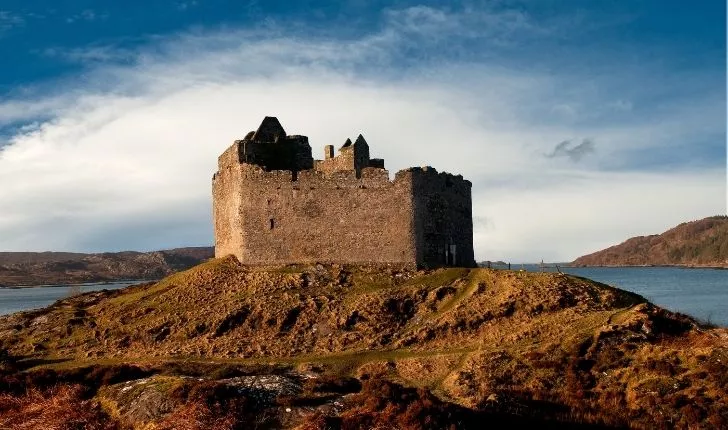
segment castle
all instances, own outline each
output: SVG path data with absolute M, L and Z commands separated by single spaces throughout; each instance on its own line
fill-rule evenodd
M 213 209 L 216 257 L 234 254 L 243 264 L 266 265 L 319 262 L 365 264 L 399 264 L 411 267 L 474 266 L 471 183 L 459 176 L 438 172 L 430 167 L 417 167 L 398 171 L 392 181 L 382 159 L 370 158 L 369 147 L 362 134 L 355 141 L 347 140 L 336 155 L 332 144 L 325 147 L 323 160 L 313 160 L 307 136 L 287 135 L 276 117 L 266 117 L 256 131 L 252 131 L 242 140 L 237 140 L 218 159 L 218 170 L 213 177 Z

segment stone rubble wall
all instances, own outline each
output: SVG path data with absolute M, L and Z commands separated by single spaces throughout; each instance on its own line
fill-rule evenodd
M 412 184 L 408 175 L 400 175 L 390 183 L 386 169 L 364 168 L 359 179 L 353 171 L 343 171 L 327 174 L 314 170 L 297 172 L 285 171 L 266 172 L 258 166 L 242 164 L 237 168 L 233 167 L 217 173 L 213 182 L 216 247 L 216 257 L 232 254 L 245 264 L 281 264 L 315 262 L 348 263 L 391 263 L 416 264 L 416 252 L 414 238 Z

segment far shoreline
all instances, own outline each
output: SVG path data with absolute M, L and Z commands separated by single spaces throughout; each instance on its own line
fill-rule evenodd
M 0 284 L 0 290 L 39 288 L 58 288 L 78 286 L 94 286 L 112 284 L 125 284 L 132 285 L 147 282 L 158 282 L 161 278 L 153 279 L 132 279 L 97 281 L 88 282 L 43 284 L 31 285 L 10 285 Z M 597 268 L 619 269 L 628 268 L 666 268 L 695 269 L 728 270 L 728 266 L 716 266 L 684 265 L 652 265 L 648 264 L 642 265 L 584 265 L 558 264 L 558 266 L 564 269 Z M 539 263 L 511 263 L 515 271 L 520 265 L 539 266 Z M 548 268 L 552 268 L 551 263 Z
M 147 282 L 157 282 L 161 279 L 125 279 L 127 280 L 109 281 L 100 281 L 81 283 L 63 283 L 49 284 L 27 285 L 0 285 L 0 290 L 7 289 L 19 289 L 42 288 L 58 288 L 78 286 L 99 286 L 111 284 L 125 284 L 132 285 Z
M 728 266 L 692 265 L 683 265 L 667 264 L 663 265 L 657 264 L 645 264 L 643 265 L 566 265 L 561 267 L 570 268 L 671 268 L 694 269 L 728 270 Z

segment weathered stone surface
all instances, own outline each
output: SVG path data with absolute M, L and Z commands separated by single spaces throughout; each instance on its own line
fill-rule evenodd
M 349 139 L 335 157 L 328 148 L 324 160 L 313 161 L 307 136 L 280 136 L 283 129 L 275 118 L 267 117 L 252 137 L 236 142 L 218 158 L 219 169 L 213 178 L 213 206 L 217 257 L 234 254 L 244 264 L 282 264 L 315 262 L 400 264 L 423 267 L 444 266 L 473 266 L 471 183 L 460 176 L 441 173 L 430 167 L 400 170 L 391 181 L 382 159 L 369 159 L 369 145 L 360 134 L 353 144 Z

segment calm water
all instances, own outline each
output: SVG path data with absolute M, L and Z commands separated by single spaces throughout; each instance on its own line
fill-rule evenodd
M 652 302 L 668 309 L 684 313 L 728 328 L 728 270 L 667 268 L 640 268 L 561 268 L 564 272 L 588 278 L 626 290 L 638 293 Z M 70 292 L 69 287 L 38 287 L 40 288 L 0 289 L 0 315 L 47 306 L 57 300 L 68 296 Z M 129 282 L 121 283 L 84 285 L 80 288 L 82 292 L 106 289 L 116 289 L 128 286 Z M 525 265 L 525 270 L 538 271 L 538 265 Z M 519 269 L 521 265 L 513 265 L 513 269 Z
M 11 289 L 5 288 L 0 288 L 0 315 L 8 314 L 20 311 L 41 308 L 49 305 L 59 299 L 66 298 L 74 291 L 68 286 L 56 286 L 52 287 L 42 287 Z M 80 292 L 86 292 L 107 289 L 112 290 L 122 288 L 139 282 L 119 282 L 121 283 L 97 284 L 88 284 L 80 286 Z M 78 292 L 79 288 L 74 286 L 75 292 Z
M 563 272 L 592 279 L 603 283 L 640 294 L 651 302 L 665 308 L 687 314 L 728 328 L 728 270 L 643 267 L 634 268 L 561 268 Z M 525 269 L 531 271 L 539 271 L 538 265 L 525 265 Z M 513 265 L 513 269 L 519 269 L 521 265 Z

